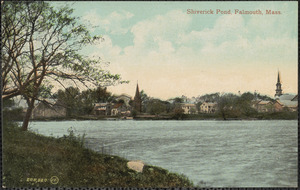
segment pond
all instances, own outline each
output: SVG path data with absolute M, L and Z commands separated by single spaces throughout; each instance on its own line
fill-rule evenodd
M 288 121 L 279 120 L 257 121 L 147 121 L 121 120 L 119 121 L 71 121 L 31 122 L 29 126 L 29 130 L 48 136 L 60 137 L 68 134 L 71 128 L 77 136 L 81 136 L 85 133 L 85 145 L 95 151 L 107 153 L 121 156 L 131 160 L 141 160 L 147 164 L 162 167 L 170 171 L 186 175 L 196 185 L 214 187 L 297 187 L 298 161 L 298 143 L 297 131 L 298 125 L 296 120 Z

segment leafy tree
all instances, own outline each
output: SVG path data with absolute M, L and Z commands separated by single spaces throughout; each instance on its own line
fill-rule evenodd
M 21 95 L 26 99 L 28 106 L 22 125 L 23 130 L 27 130 L 29 120 L 33 110 L 35 101 L 40 98 L 39 94 L 42 86 L 47 87 L 46 81 L 55 81 L 63 86 L 65 80 L 69 80 L 77 84 L 78 82 L 84 85 L 91 84 L 97 86 L 106 86 L 123 82 L 118 74 L 114 75 L 101 67 L 102 62 L 100 58 L 96 58 L 92 59 L 79 53 L 84 46 L 98 42 L 103 38 L 99 36 L 91 36 L 85 25 L 77 23 L 78 18 L 72 16 L 73 10 L 66 6 L 56 9 L 51 6 L 50 3 L 41 1 L 33 2 L 22 2 L 24 1 L 10 2 L 6 1 L 2 3 L 2 21 L 1 25 L 2 59 L 2 99 L 8 99 L 16 96 Z
M 80 92 L 79 88 L 71 87 L 69 87 L 64 90 L 59 89 L 56 95 L 58 103 L 62 105 L 66 108 L 67 114 L 67 116 L 72 116 L 77 114 L 78 113 L 78 109 L 80 105 L 80 100 L 79 95 L 80 97 Z
M 220 96 L 217 103 L 218 103 L 218 112 L 222 117 L 225 121 L 229 116 L 236 116 L 237 111 L 236 107 L 236 103 L 238 98 L 238 96 L 231 93 L 227 93 Z
M 172 116 L 173 118 L 179 120 L 177 119 L 182 119 L 184 115 L 184 110 L 183 109 L 179 107 L 175 107 L 172 113 Z
M 196 108 L 199 112 L 200 111 L 200 107 L 202 104 L 202 102 L 197 102 L 196 104 Z
M 147 113 L 149 113 L 153 115 L 155 114 L 159 114 L 167 111 L 166 106 L 163 101 L 162 101 L 158 99 L 152 99 L 154 100 L 150 100 L 147 104 Z
M 250 116 L 256 113 L 256 111 L 253 107 L 252 109 L 252 101 L 255 100 L 255 95 L 249 92 L 245 92 L 247 93 L 244 93 L 238 98 L 237 103 L 238 108 L 241 114 L 245 116 Z
M 207 94 L 200 96 L 200 99 L 204 102 L 216 102 L 218 101 L 220 97 L 220 93 L 213 93 L 211 94 Z
M 184 101 L 184 99 L 180 97 L 175 97 L 173 100 L 174 105 L 175 104 L 179 103 L 183 103 Z

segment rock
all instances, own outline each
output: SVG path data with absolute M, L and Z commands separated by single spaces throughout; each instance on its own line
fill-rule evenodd
M 127 166 L 128 168 L 133 170 L 137 172 L 142 172 L 143 170 L 144 164 L 143 162 L 138 160 L 139 161 L 129 161 L 127 164 Z

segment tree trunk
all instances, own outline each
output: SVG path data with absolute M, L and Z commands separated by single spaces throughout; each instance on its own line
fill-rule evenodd
M 224 120 L 226 120 L 226 117 L 224 112 L 222 112 L 223 121 Z
M 27 131 L 30 118 L 31 117 L 34 106 L 34 99 L 31 99 L 31 102 L 28 98 L 27 102 L 28 106 L 25 116 L 23 120 L 22 129 L 23 131 Z

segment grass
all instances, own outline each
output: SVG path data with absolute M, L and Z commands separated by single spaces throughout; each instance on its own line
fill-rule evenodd
M 100 154 L 88 149 L 84 148 L 81 142 L 72 135 L 61 138 L 47 137 L 26 131 L 21 131 L 20 127 L 13 123 L 9 123 L 5 122 L 3 126 L 3 186 L 8 188 L 17 187 L 161 187 L 192 187 L 193 185 L 185 176 L 172 173 L 164 169 L 157 167 L 145 165 L 142 173 L 135 172 L 127 167 L 128 160 L 117 156 Z M 50 183 L 51 176 L 56 176 L 59 180 L 57 184 Z

